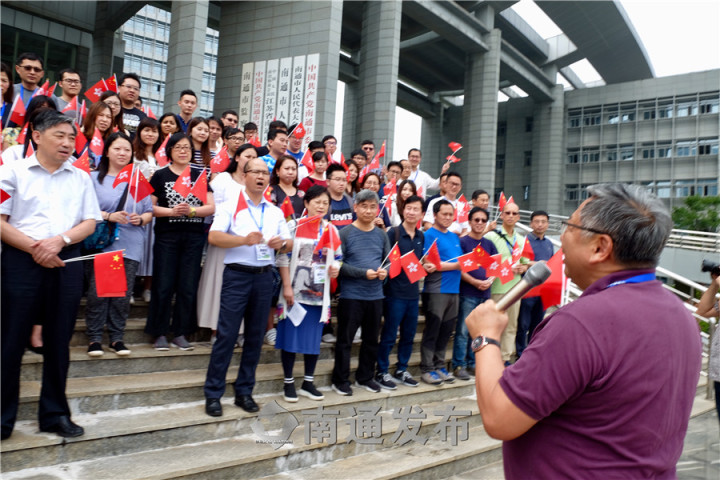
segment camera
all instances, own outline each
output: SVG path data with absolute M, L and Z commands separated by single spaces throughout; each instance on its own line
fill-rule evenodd
M 701 265 L 701 272 L 709 272 L 715 275 L 720 275 L 720 263 L 714 262 L 710 260 L 704 259 Z

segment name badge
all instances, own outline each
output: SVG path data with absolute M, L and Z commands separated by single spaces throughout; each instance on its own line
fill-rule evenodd
M 258 244 L 254 247 L 256 247 L 256 257 L 258 261 L 267 261 L 272 259 L 270 249 L 266 244 Z
M 313 280 L 315 284 L 324 284 L 326 280 L 326 275 L 327 271 L 325 265 L 313 265 Z

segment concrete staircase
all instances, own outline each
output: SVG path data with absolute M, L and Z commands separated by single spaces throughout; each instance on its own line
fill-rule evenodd
M 501 461 L 501 443 L 488 437 L 483 430 L 474 395 L 474 382 L 461 381 L 435 388 L 422 383 L 416 388 L 401 386 L 392 392 L 371 393 L 355 387 L 353 397 L 341 397 L 329 389 L 334 347 L 323 343 L 314 381 L 326 397 L 320 403 L 301 397 L 296 404 L 282 400 L 282 374 L 279 351 L 264 345 L 253 396 L 261 407 L 260 414 L 249 414 L 234 406 L 232 383 L 237 373 L 237 356 L 227 376 L 230 383 L 223 401 L 224 416 L 212 418 L 205 414 L 202 387 L 211 349 L 208 341 L 199 340 L 194 351 L 154 352 L 143 330 L 147 305 L 139 301 L 132 309 L 124 340 L 133 354 L 122 358 L 107 350 L 102 358 L 88 358 L 84 320 L 79 319 L 71 344 L 71 362 L 67 392 L 75 422 L 85 427 L 86 435 L 71 440 L 39 432 L 36 417 L 43 357 L 27 352 L 24 359 L 19 419 L 12 437 L 0 444 L 2 479 L 151 479 L 184 478 L 220 479 L 243 478 L 443 478 L 466 475 L 481 479 L 472 472 Z M 406 422 L 418 426 L 406 428 L 398 413 L 408 414 L 410 407 L 423 418 Z M 336 433 L 336 439 L 320 440 L 321 420 L 329 423 L 328 433 Z M 419 378 L 419 355 L 414 353 L 409 370 Z M 295 379 L 302 379 L 302 356 L 297 357 Z M 421 318 L 414 351 L 418 352 L 423 323 Z M 350 426 L 369 425 L 365 433 Z M 283 427 L 292 432 L 288 437 L 282 436 Z M 352 431 L 360 438 L 349 442 Z M 354 347 L 354 371 L 358 346 Z

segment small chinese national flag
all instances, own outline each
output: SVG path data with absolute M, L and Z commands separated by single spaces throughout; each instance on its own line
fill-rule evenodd
M 434 264 L 438 270 L 441 268 L 441 260 L 438 249 L 437 245 L 437 241 L 436 239 L 428 250 L 425 255 L 425 259 L 430 263 Z
M 303 156 L 301 162 L 301 164 L 305 165 L 305 166 L 310 174 L 314 171 L 314 163 L 312 159 L 312 154 L 310 150 L 306 150 L 306 151 Z
M 78 133 L 75 138 L 75 151 L 78 153 L 82 152 L 85 148 L 88 142 L 83 133 Z
M 281 211 L 282 211 L 284 216 L 286 219 L 294 217 L 294 209 L 290 200 L 290 196 L 286 196 L 281 205 L 280 206 Z
M 82 170 L 90 174 L 89 152 L 86 149 L 81 156 L 71 165 Z
M 318 238 L 320 223 L 322 220 L 322 215 L 314 215 L 316 216 L 300 218 L 297 222 L 297 226 L 295 232 L 295 237 L 313 239 L 313 240 Z
M 529 297 L 535 297 L 540 295 L 544 310 L 554 305 L 560 305 L 562 301 L 562 293 L 565 280 L 564 276 L 563 253 L 561 248 L 546 262 L 552 273 L 547 281 L 529 291 L 524 298 Z
M 386 142 L 384 141 L 379 151 L 373 159 L 371 163 L 369 165 L 370 170 L 379 169 L 380 167 L 379 159 L 385 156 L 386 144 Z
M 230 164 L 230 159 L 227 151 L 227 147 L 228 146 L 224 145 L 211 161 L 211 173 L 217 173 L 224 172 Z
M 448 144 L 448 147 L 455 153 L 461 149 L 462 147 L 462 145 L 460 143 L 456 142 L 453 141 Z
M 134 177 L 130 185 L 129 193 L 134 199 L 136 203 L 142 200 L 153 193 L 154 189 L 144 175 L 138 168 Z
M 463 272 L 469 272 L 477 269 L 479 265 L 476 261 L 476 256 L 473 251 L 459 257 L 457 259 Z
M 101 134 L 99 130 L 95 128 L 93 136 L 90 142 L 90 149 L 94 154 L 98 155 L 102 155 L 104 146 L 104 142 Z
M 270 185 L 268 185 L 263 193 L 263 196 L 265 200 L 272 203 L 272 189 Z
M 28 158 L 32 156 L 35 152 L 32 142 L 29 142 L 27 150 L 25 156 L 25 158 Z
M 389 261 L 389 274 L 390 278 L 395 278 L 401 273 L 402 269 L 402 265 L 400 261 L 401 255 L 400 249 L 396 243 L 395 245 L 391 250 L 388 257 Z
M 196 180 L 190 192 L 204 204 L 207 202 L 207 191 L 208 187 L 207 180 L 206 169 L 203 169 L 200 175 Z
M 420 279 L 425 277 L 427 274 L 414 253 L 414 251 L 411 251 L 401 257 L 400 260 L 401 265 L 411 283 L 415 283 Z
M 107 85 L 102 77 L 98 82 L 91 87 L 85 92 L 85 96 L 92 102 L 94 103 L 100 100 L 100 96 L 108 89 Z
M 167 154 L 166 151 L 166 147 L 167 143 L 171 136 L 172 135 L 167 135 L 165 139 L 161 145 L 158 149 L 155 154 L 155 158 L 158 166 L 162 167 L 168 164 Z
M 191 169 L 189 165 L 188 165 L 183 172 L 177 179 L 173 187 L 174 190 L 183 197 L 185 198 L 191 193 L 192 187 L 192 182 L 190 173 Z
M 98 254 L 94 258 L 94 267 L 97 295 L 99 297 L 125 297 L 127 289 L 127 282 L 123 257 L 121 251 L 116 251 Z
M 248 142 L 249 143 L 257 148 L 261 147 L 262 146 L 257 135 L 255 135 L 249 139 Z
M 315 251 L 318 252 L 327 247 L 333 250 L 337 250 L 337 248 L 341 245 L 341 241 L 339 237 L 339 234 L 335 226 L 330 223 L 328 223 L 324 229 L 316 247 Z
M 113 76 L 107 79 L 105 82 L 107 89 L 116 93 L 118 92 L 117 83 L 117 78 L 116 74 L 113 74 Z
M 235 219 L 239 213 L 243 210 L 244 210 L 248 209 L 248 205 L 243 192 L 240 192 L 237 203 L 235 213 L 233 217 Z
M 487 269 L 492 262 L 491 257 L 485 249 L 479 244 L 478 244 L 473 251 L 475 256 L 475 260 L 478 265 L 483 267 Z
M 507 203 L 506 196 L 505 198 L 504 192 L 501 192 L 498 203 L 498 208 L 501 213 Z
M 24 125 L 25 123 L 26 109 L 20 95 L 18 95 L 12 105 L 11 110 L 9 121 L 14 123 L 17 125 Z
M 508 198 L 507 203 L 507 204 L 511 204 L 515 203 L 512 195 Z
M 304 126 L 302 122 L 300 122 L 291 133 L 291 136 L 293 136 L 297 138 L 297 139 L 301 139 L 306 135 L 306 131 Z
M 526 238 L 524 243 L 524 247 L 523 248 L 520 256 L 528 259 L 531 261 L 535 260 L 534 259 L 534 252 L 531 245 L 529 240 Z

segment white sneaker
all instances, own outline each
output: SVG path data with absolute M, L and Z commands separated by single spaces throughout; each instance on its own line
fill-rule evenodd
M 329 343 L 336 343 L 336 337 L 331 333 L 327 333 L 329 334 L 323 334 L 321 338 L 322 342 Z
M 151 292 L 149 289 L 145 289 L 142 294 L 142 300 L 149 303 L 151 298 Z
M 135 300 L 133 296 L 131 296 L 129 302 L 130 305 L 134 305 L 135 304 Z
M 242 348 L 244 344 L 244 334 L 239 334 L 237 338 L 236 345 L 238 347 Z
M 268 330 L 265 335 L 264 340 L 265 343 L 271 346 L 275 346 L 276 340 L 277 332 L 276 328 L 271 328 L 273 329 Z
M 358 344 L 361 343 L 362 339 L 362 330 L 360 326 L 357 330 L 352 343 L 354 344 Z

